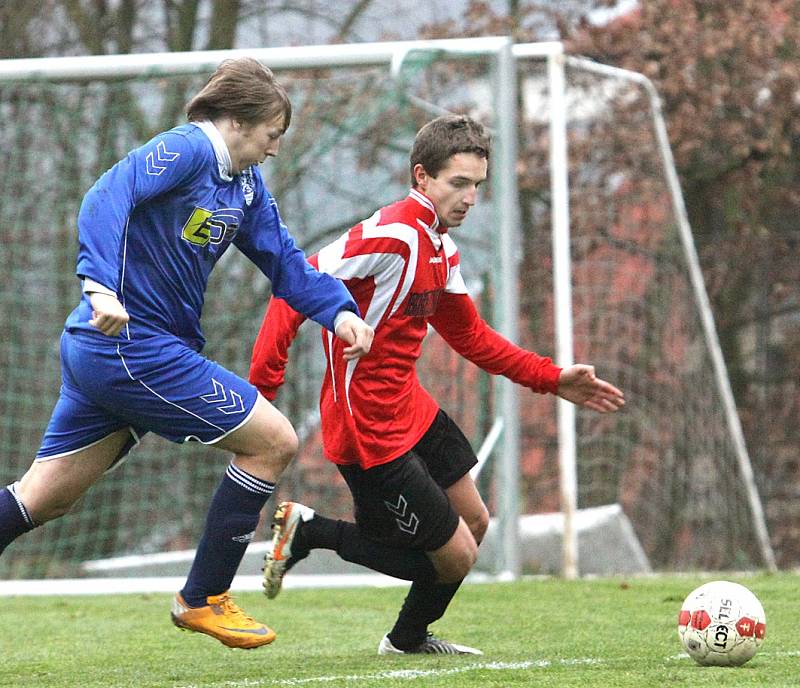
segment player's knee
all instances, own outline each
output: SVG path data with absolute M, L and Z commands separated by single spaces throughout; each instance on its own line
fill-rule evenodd
M 291 424 L 287 421 L 282 429 L 277 451 L 281 459 L 288 463 L 297 453 L 299 449 L 299 440 L 295 431 Z
M 243 436 L 235 437 L 233 441 L 219 445 L 224 449 L 231 451 L 235 454 L 236 466 L 260 479 L 275 482 L 298 451 L 299 443 L 296 433 L 288 420 L 282 416 L 270 418 L 266 423 L 261 419 L 248 428 Z
M 467 575 L 474 565 L 477 559 L 477 545 L 471 537 L 469 540 L 465 540 L 456 548 L 451 548 L 446 557 L 440 558 L 435 562 L 435 566 L 437 573 L 437 578 L 440 583 L 455 583 L 461 581 Z
M 488 528 L 490 519 L 488 511 L 484 505 L 478 513 L 471 515 L 467 521 L 467 524 L 477 544 L 480 544 L 484 538 Z
M 439 583 L 456 583 L 464 579 L 472 568 L 477 558 L 466 553 L 462 556 L 456 557 L 450 561 L 448 565 L 437 571 Z
M 270 440 L 264 453 L 264 457 L 265 463 L 285 467 L 296 454 L 299 448 L 299 441 L 296 433 L 290 422 L 284 418 L 282 422 L 273 427 L 270 436 Z

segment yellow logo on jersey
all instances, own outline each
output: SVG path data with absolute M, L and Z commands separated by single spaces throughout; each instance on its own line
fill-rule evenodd
M 197 207 L 185 224 L 182 231 L 182 238 L 194 244 L 201 246 L 205 246 L 210 242 L 212 233 L 212 226 L 210 219 L 214 213 L 199 207 Z
M 220 244 L 226 241 L 232 241 L 239 227 L 239 218 L 242 214 L 241 210 L 230 208 L 221 209 L 213 212 L 200 207 L 196 207 L 182 229 L 182 238 L 195 245 L 203 247 Z

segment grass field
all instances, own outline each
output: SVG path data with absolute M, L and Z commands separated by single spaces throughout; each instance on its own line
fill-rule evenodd
M 279 637 L 272 645 L 251 651 L 230 650 L 203 635 L 178 632 L 169 621 L 169 595 L 141 595 L 57 597 L 11 597 L 0 606 L 0 687 L 243 688 L 282 686 L 382 688 L 423 686 L 494 687 L 518 686 L 614 688 L 756 686 L 771 688 L 800 685 L 799 576 L 788 574 L 770 576 L 721 576 L 747 585 L 760 597 L 767 614 L 767 637 L 757 657 L 741 668 L 698 667 L 682 653 L 675 624 L 683 597 L 709 577 L 677 577 L 565 581 L 533 580 L 504 584 L 464 585 L 447 614 L 434 628 L 439 635 L 484 649 L 484 657 L 377 657 L 377 643 L 389 627 L 405 592 L 403 588 L 332 590 L 287 590 L 273 602 L 254 592 L 235 596 L 247 611 L 276 629 Z

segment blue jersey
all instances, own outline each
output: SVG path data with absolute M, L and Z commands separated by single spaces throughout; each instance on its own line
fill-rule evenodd
M 332 331 L 335 315 L 342 310 L 359 311 L 348 291 L 338 280 L 313 269 L 288 232 L 256 165 L 230 178 L 222 175 L 213 144 L 200 126 L 190 123 L 160 134 L 116 164 L 97 181 L 84 198 L 78 218 L 79 242 L 77 273 L 114 291 L 131 318 L 119 337 L 127 339 L 170 333 L 198 352 L 204 343 L 200 322 L 208 276 L 216 263 L 232 242 L 271 280 L 274 293 L 300 312 Z M 88 323 L 93 314 L 88 294 L 84 294 L 80 303 L 65 323 L 68 332 L 84 331 L 113 342 Z

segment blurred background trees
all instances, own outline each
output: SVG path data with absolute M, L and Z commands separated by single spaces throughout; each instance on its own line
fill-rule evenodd
M 640 71 L 653 80 L 663 100 L 672 146 L 731 378 L 760 485 L 771 515 L 797 523 L 796 497 L 800 494 L 800 430 L 800 181 L 800 4 L 793 0 L 724 2 L 720 1 L 650 0 L 626 15 L 600 27 L 582 21 L 568 31 L 569 50 L 609 64 Z

